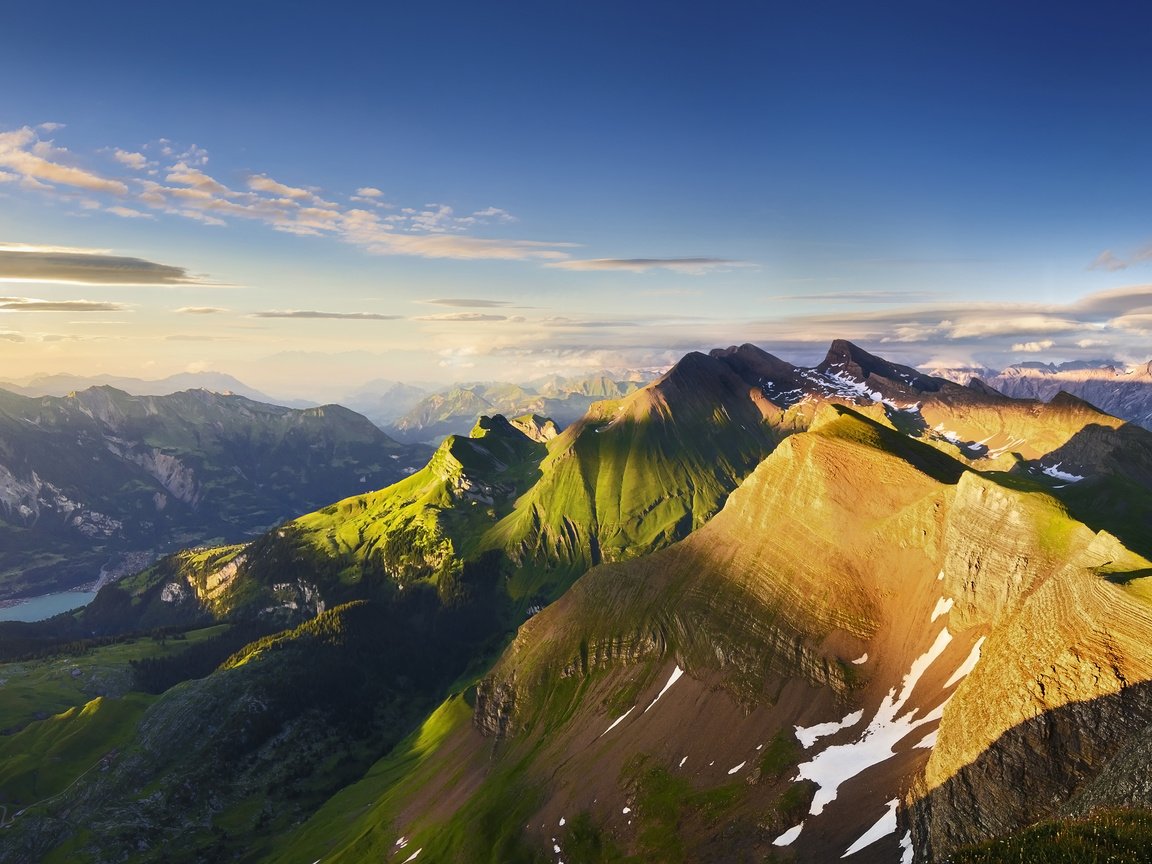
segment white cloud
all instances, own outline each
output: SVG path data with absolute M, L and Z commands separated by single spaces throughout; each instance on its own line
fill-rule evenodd
M 40 140 L 35 130 L 29 127 L 23 127 L 14 131 L 0 132 L 0 166 L 8 168 L 35 186 L 48 186 L 58 184 L 98 192 L 125 195 L 128 191 L 127 185 L 121 181 L 107 178 L 81 168 L 66 164 L 70 156 L 67 150 L 55 147 L 51 141 Z
M 1015 352 L 1034 353 L 1038 353 L 1052 348 L 1055 344 L 1053 340 L 1043 340 L 1039 341 L 1035 341 L 1019 343 L 1015 343 L 1011 346 L 1011 350 Z
M 285 185 L 265 175 L 254 175 L 248 179 L 248 187 L 255 191 L 269 193 L 291 199 L 304 199 L 313 197 L 313 193 L 309 190 Z
M 490 206 L 490 207 L 474 212 L 471 217 L 481 220 L 490 220 L 502 223 L 510 223 L 518 221 L 517 218 L 504 209 Z
M 106 212 L 125 218 L 138 218 L 151 219 L 155 218 L 153 215 L 131 208 L 120 206 L 114 206 L 106 208 Z
M 137 170 L 145 170 L 150 167 L 154 167 L 155 163 L 150 162 L 144 154 L 139 152 L 128 151 L 117 148 L 113 152 L 113 157 L 120 163 L 130 168 Z
M 380 189 L 373 187 L 361 187 L 356 190 L 356 195 L 367 198 L 377 198 L 382 197 L 384 193 Z

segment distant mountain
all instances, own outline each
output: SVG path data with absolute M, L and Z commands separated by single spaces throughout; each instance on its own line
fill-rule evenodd
M 687 355 L 656 382 L 599 402 L 558 434 L 545 416 L 484 416 L 466 436 L 449 435 L 423 467 L 389 487 L 355 494 L 232 546 L 185 550 L 103 590 L 85 611 L 38 624 L 0 626 L 0 650 L 13 657 L 85 637 L 222 625 L 188 634 L 186 650 L 156 649 L 133 669 L 138 694 L 112 699 L 113 671 L 90 683 L 106 697 L 32 723 L 0 744 L 0 786 L 8 813 L 0 861 L 141 860 L 569 862 L 1085 860 L 1073 844 L 1101 808 L 1152 808 L 1147 730 L 1152 729 L 1152 434 L 1065 393 L 1045 402 L 926 374 L 838 340 L 815 367 L 794 366 L 750 344 Z M 1055 820 L 1052 858 L 989 858 L 969 846 Z M 60 677 L 57 658 L 19 668 Z M 1138 847 L 1152 838 L 1136 819 Z
M 95 580 L 103 566 L 130 554 L 223 539 L 236 540 L 357 490 L 377 488 L 401 477 L 428 452 L 398 444 L 361 416 L 339 406 L 293 409 L 259 403 L 240 396 L 192 390 L 164 396 L 134 396 L 104 385 L 61 397 L 27 398 L 0 390 L 0 593 L 0 597 L 41 593 Z
M 365 416 L 382 428 L 395 421 L 409 411 L 429 393 L 425 388 L 387 379 L 376 379 L 362 385 L 355 390 L 340 397 L 339 402 Z
M 48 396 L 63 396 L 95 386 L 109 386 L 133 395 L 160 396 L 193 389 L 202 389 L 221 394 L 235 394 L 260 402 L 301 408 L 314 407 L 316 403 L 295 399 L 282 400 L 272 397 L 246 385 L 231 375 L 217 372 L 177 373 L 161 379 L 144 379 L 107 375 L 86 376 L 66 374 L 40 375 L 29 378 L 12 380 L 0 380 L 0 388 L 29 397 Z
M 401 416 L 385 426 L 385 430 L 401 441 L 436 441 L 450 434 L 466 434 L 480 416 L 486 414 L 502 414 L 509 417 L 527 414 L 547 416 L 563 427 L 581 418 L 594 401 L 620 398 L 638 389 L 653 378 L 650 374 L 634 372 L 622 377 L 614 377 L 607 373 L 573 377 L 551 376 L 521 385 L 503 382 L 459 384 L 426 396 Z
M 1152 363 L 1132 367 L 1112 361 L 1096 361 L 1077 361 L 1060 364 L 1022 363 L 997 371 L 981 368 L 940 370 L 932 370 L 932 374 L 966 383 L 975 377 L 1008 396 L 1049 401 L 1061 391 L 1074 395 L 1115 416 L 1152 430 Z

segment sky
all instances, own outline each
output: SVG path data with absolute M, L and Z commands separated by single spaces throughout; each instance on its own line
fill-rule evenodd
M 194 6 L 127 0 L 107 5 L 65 0 L 6 9 L 0 54 L 0 379 L 61 372 L 158 378 L 181 371 L 221 370 L 275 395 L 332 400 L 372 379 L 442 383 L 667 366 L 688 351 L 751 342 L 794 362 L 814 362 L 837 336 L 903 363 L 956 366 L 1103 358 L 1144 363 L 1152 351 L 1152 113 L 1147 110 L 1152 12 L 1135 4 L 847 3 L 376 3 L 202 2 Z

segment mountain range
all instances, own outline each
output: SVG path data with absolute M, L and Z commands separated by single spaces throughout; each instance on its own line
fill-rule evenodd
M 1035 362 L 1018 364 L 999 371 L 980 367 L 931 370 L 931 374 L 965 383 L 975 377 L 1008 396 L 1047 401 L 1064 392 L 1078 397 L 1113 415 L 1152 429 L 1152 364 L 1129 365 L 1112 361 L 1100 360 L 1050 364 Z
M 391 485 L 346 497 L 241 543 L 184 550 L 103 589 L 87 609 L 34 624 L 0 624 L 0 675 L 13 698 L 0 744 L 0 861 L 444 861 L 448 862 L 933 861 L 1137 860 L 1149 838 L 1152 650 L 1152 433 L 1064 392 L 1046 401 L 1014 398 L 979 380 L 957 384 L 836 341 L 816 367 L 796 367 L 750 344 L 687 355 L 658 380 L 592 403 L 570 426 L 536 412 L 482 417 L 467 435 L 448 435 L 423 467 Z M 56 673 L 68 683 L 34 691 L 31 681 Z
M 293 409 L 256 402 L 240 395 L 222 395 L 201 389 L 160 396 L 133 396 L 106 385 L 58 397 L 27 397 L 0 391 L 0 599 L 38 594 L 95 581 L 102 571 L 137 566 L 151 554 L 200 543 L 240 540 L 333 499 L 395 481 L 424 461 L 428 449 L 398 444 L 363 417 L 339 406 Z

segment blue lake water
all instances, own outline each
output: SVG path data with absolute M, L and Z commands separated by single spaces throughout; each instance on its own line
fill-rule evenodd
M 95 591 L 70 591 L 30 598 L 14 606 L 0 608 L 0 621 L 37 621 L 86 605 L 95 597 Z

